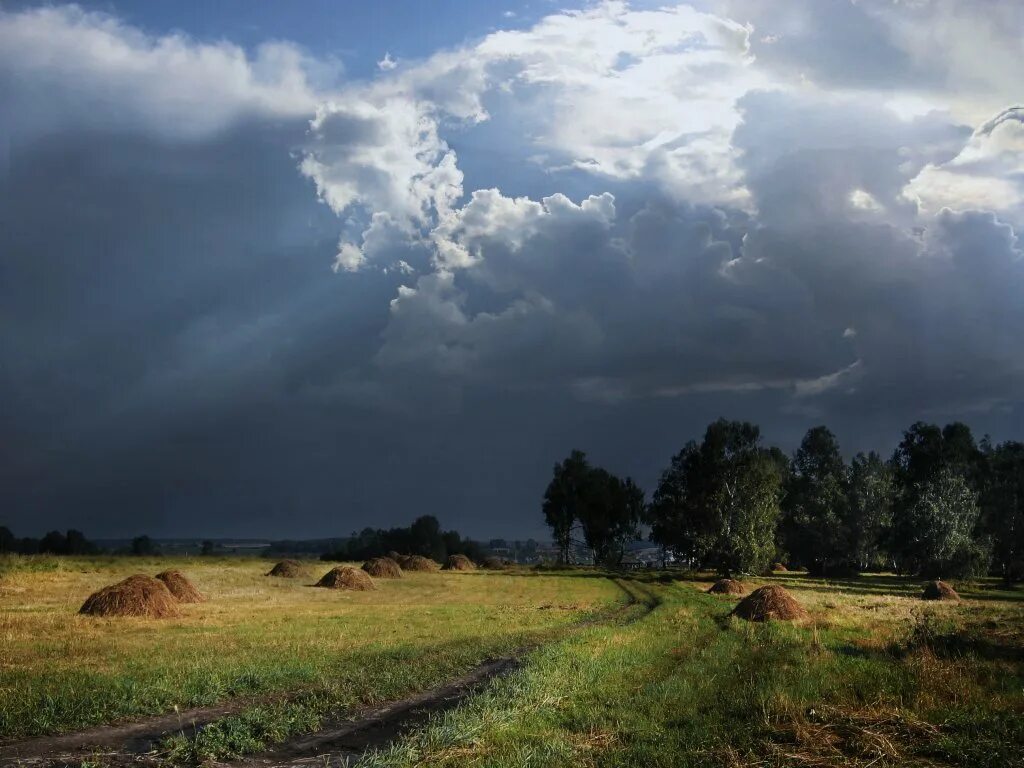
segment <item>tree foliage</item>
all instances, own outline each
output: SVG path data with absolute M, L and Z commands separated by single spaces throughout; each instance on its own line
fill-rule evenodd
M 987 566 L 987 552 L 985 546 L 973 538 L 973 533 L 978 522 L 980 513 L 977 494 L 962 474 L 951 468 L 943 468 L 932 478 L 915 489 L 914 502 L 907 511 L 905 525 L 911 534 L 903 544 L 902 556 L 913 572 L 930 577 L 967 576 L 983 573 Z
M 583 452 L 574 449 L 567 458 L 554 466 L 553 476 L 544 493 L 542 508 L 546 524 L 551 528 L 554 540 L 559 549 L 559 558 L 562 563 L 569 563 L 573 528 L 579 519 L 579 510 L 582 505 L 587 483 L 591 468 Z
M 756 572 L 766 568 L 774 552 L 774 536 L 778 516 L 781 478 L 779 465 L 774 453 L 759 446 L 759 429 L 750 423 L 719 420 L 709 426 L 701 444 L 689 443 L 674 457 L 670 466 L 663 474 L 649 509 L 653 540 L 672 549 L 697 565 L 714 569 L 725 575 L 741 572 Z
M 552 478 L 545 491 L 542 510 L 559 550 L 560 562 L 570 562 L 574 532 L 577 528 L 582 532 L 584 543 L 594 551 L 595 562 L 607 565 L 616 565 L 621 562 L 627 544 L 639 536 L 638 526 L 644 514 L 644 492 L 629 478 L 622 480 L 604 469 L 591 466 L 582 452 L 574 449 L 566 459 L 554 466 Z
M 979 535 L 979 492 L 986 475 L 984 454 L 978 447 L 969 428 L 961 423 L 952 423 L 941 429 L 937 426 L 917 422 L 906 431 L 891 460 L 897 491 L 894 501 L 890 552 L 898 571 L 927 575 L 962 576 L 980 573 L 989 557 L 989 542 Z
M 886 566 L 887 544 L 890 538 L 892 523 L 892 507 L 895 490 L 891 469 L 875 451 L 868 454 L 859 453 L 852 459 L 849 470 L 846 499 L 849 531 L 851 535 L 851 553 L 858 570 L 877 569 Z
M 452 554 L 463 554 L 475 560 L 482 559 L 484 552 L 483 548 L 478 542 L 463 537 L 456 531 L 443 531 L 437 517 L 425 515 L 417 518 L 410 526 L 387 529 L 375 529 L 368 527 L 358 533 L 354 533 L 337 548 L 322 555 L 321 559 L 327 561 L 357 561 L 386 555 L 389 551 L 426 556 L 442 563 Z
M 993 564 L 997 573 L 1007 581 L 1024 579 L 1024 442 L 1006 442 L 994 448 L 986 444 L 985 449 L 987 468 L 981 499 L 984 530 L 993 542 Z
M 791 471 L 786 483 L 781 526 L 785 545 L 793 562 L 807 567 L 813 574 L 832 574 L 850 570 L 853 536 L 849 518 L 849 508 L 847 496 L 848 473 L 835 436 L 823 425 L 808 430 L 793 458 Z

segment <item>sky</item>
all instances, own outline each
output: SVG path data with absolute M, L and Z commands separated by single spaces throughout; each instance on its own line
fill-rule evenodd
M 109 2 L 73 5 L 0 2 L 0 519 L 19 536 L 75 527 L 92 536 L 318 537 L 404 524 L 423 513 L 476 538 L 544 536 L 540 501 L 553 464 L 574 448 L 651 492 L 671 456 L 718 417 L 755 421 L 767 442 L 792 452 L 808 427 L 827 424 L 847 454 L 875 449 L 888 456 L 910 423 L 961 420 L 995 440 L 1024 439 L 1024 6 L 1015 1 L 896 0 L 711 0 L 680 5 L 646 2 L 220 2 Z

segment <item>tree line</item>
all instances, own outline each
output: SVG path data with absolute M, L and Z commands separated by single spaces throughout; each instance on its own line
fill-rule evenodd
M 845 575 L 874 569 L 926 576 L 964 577 L 991 573 L 1009 581 L 1024 579 L 1024 443 L 1010 441 L 995 445 L 986 437 L 978 443 L 962 422 L 939 426 L 918 422 L 907 429 L 892 456 L 886 461 L 877 452 L 859 453 L 846 462 L 834 434 L 825 425 L 810 429 L 792 456 L 761 443 L 760 428 L 750 423 L 721 419 L 709 425 L 701 442 L 690 441 L 671 459 L 649 501 L 631 479 L 621 480 L 592 465 L 579 450 L 555 466 L 541 508 L 565 563 L 580 534 L 600 564 L 619 564 L 626 545 L 638 537 L 641 524 L 649 527 L 649 538 L 679 562 L 727 575 L 763 572 L 776 560 L 818 575 Z
M 462 554 L 479 561 L 486 553 L 484 547 L 476 541 L 463 537 L 456 531 L 443 531 L 437 517 L 426 515 L 417 518 L 410 526 L 385 529 L 364 528 L 360 533 L 355 533 L 338 548 L 322 555 L 321 559 L 327 561 L 356 561 L 383 556 L 392 551 L 404 554 L 422 555 L 443 563 L 451 554 Z
M 92 555 L 104 553 L 104 549 L 91 541 L 79 530 L 70 529 L 63 533 L 57 530 L 51 531 L 40 538 L 25 537 L 17 538 L 7 526 L 0 526 L 0 554 L 19 554 Z M 130 554 L 138 556 L 148 556 L 161 554 L 159 548 L 149 536 L 143 535 L 133 538 L 129 547 L 114 554 Z
M 17 537 L 5 526 L 0 526 L 0 553 L 79 555 L 99 553 L 99 548 L 87 539 L 81 531 L 72 529 L 64 533 L 55 530 L 47 533 L 42 538 Z

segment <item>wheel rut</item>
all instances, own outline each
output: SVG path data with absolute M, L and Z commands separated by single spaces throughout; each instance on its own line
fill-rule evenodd
M 522 665 L 525 655 L 541 645 L 536 644 L 519 649 L 515 654 L 486 662 L 465 675 L 442 686 L 402 700 L 361 712 L 354 718 L 332 724 L 315 733 L 286 742 L 263 754 L 231 763 L 232 768 L 299 768 L 310 765 L 342 768 L 353 764 L 368 751 L 385 747 L 406 733 L 426 723 L 432 715 L 455 708 L 480 691 L 489 683 L 516 670 Z M 611 622 L 639 604 L 644 610 L 623 623 L 632 623 L 644 617 L 656 607 L 658 600 L 636 586 L 628 587 L 620 579 L 615 582 L 627 594 L 627 600 L 609 615 L 580 622 L 574 626 L 574 630 Z
M 468 672 L 429 690 L 398 700 L 359 710 L 329 721 L 319 731 L 284 742 L 263 753 L 225 764 L 237 768 L 285 768 L 291 766 L 348 766 L 368 751 L 386 746 L 404 733 L 425 723 L 433 714 L 453 709 L 492 681 L 517 669 L 526 655 L 543 644 L 533 643 L 518 648 L 511 654 L 486 660 Z M 212 707 L 195 708 L 134 723 L 99 727 L 68 734 L 0 744 L 0 768 L 56 768 L 60 766 L 79 766 L 85 760 L 99 761 L 106 766 L 144 766 L 162 764 L 155 747 L 164 738 L 175 733 L 191 738 L 216 721 L 241 712 L 257 703 L 264 703 L 273 699 L 263 698 L 258 700 L 239 700 Z M 623 623 L 632 623 L 647 615 L 656 607 L 658 600 L 636 583 L 617 578 L 613 581 L 628 596 L 624 602 L 603 614 L 573 624 L 569 631 L 577 631 L 593 626 L 614 622 L 639 605 L 643 610 Z

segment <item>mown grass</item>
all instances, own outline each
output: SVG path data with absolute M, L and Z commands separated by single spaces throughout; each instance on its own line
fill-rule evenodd
M 486 658 L 537 640 L 623 599 L 622 591 L 606 579 L 561 579 L 556 576 L 495 573 L 415 573 L 398 580 L 377 580 L 378 590 L 363 593 L 316 589 L 310 586 L 328 565 L 311 562 L 308 578 L 292 580 L 263 577 L 271 564 L 257 559 L 218 558 L 9 558 L 0 562 L 0 739 L 52 734 L 251 696 L 253 703 L 241 717 L 267 724 L 269 739 L 281 721 L 294 721 L 288 733 L 315 728 L 315 713 L 405 696 L 465 671 Z M 135 572 L 152 573 L 171 567 L 181 568 L 210 599 L 206 603 L 184 606 L 182 619 L 101 619 L 76 614 L 90 592 Z M 228 752 L 242 750 L 260 729 L 235 729 Z
M 351 699 L 351 690 L 366 686 L 358 668 L 353 668 L 350 673 L 295 696 L 255 706 L 237 714 L 227 716 L 209 725 L 193 738 L 180 734 L 168 737 L 158 748 L 162 756 L 170 765 L 193 764 L 238 757 L 260 751 L 296 736 L 316 731 L 330 718 L 335 720 L 357 703 Z M 605 621 L 620 623 L 646 611 L 647 595 L 632 586 L 618 582 L 629 604 L 590 615 L 589 622 Z M 411 678 L 416 677 L 417 688 L 422 689 L 441 683 L 446 678 L 442 671 L 422 667 L 407 674 L 403 685 L 407 688 Z M 535 643 L 554 640 L 558 634 L 564 633 L 566 627 L 558 627 L 536 634 L 530 639 Z M 382 699 L 398 699 L 403 691 L 378 689 L 374 692 Z M 545 610 L 556 607 L 546 603 L 539 607 Z M 580 580 L 575 577 L 569 585 Z M 571 586 L 565 592 L 574 592 Z
M 962 604 L 925 604 L 917 598 L 921 586 L 916 581 L 883 576 L 828 582 L 793 574 L 779 578 L 810 611 L 810 619 L 799 623 L 750 624 L 727 616 L 735 600 L 703 594 L 706 583 L 682 581 L 663 585 L 652 579 L 642 586 L 660 600 L 654 612 L 627 626 L 595 626 L 537 651 L 524 666 L 460 708 L 435 718 L 429 726 L 362 760 L 361 766 L 736 766 L 1024 766 L 1024 593 L 961 584 Z

